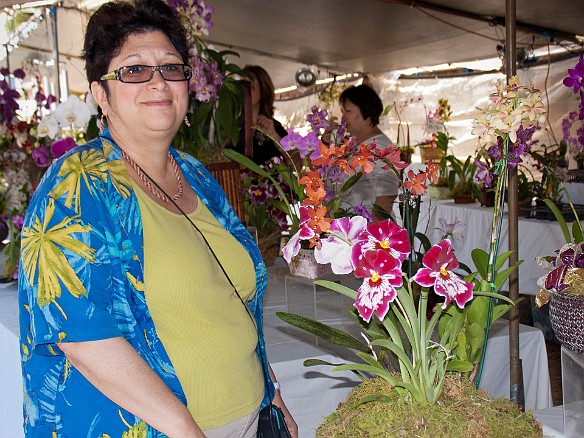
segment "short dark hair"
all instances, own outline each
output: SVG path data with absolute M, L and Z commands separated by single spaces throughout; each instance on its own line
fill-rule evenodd
M 186 65 L 189 61 L 189 54 L 192 43 L 184 20 L 179 13 L 162 0 L 134 0 L 130 2 L 118 0 L 104 4 L 91 16 L 86 29 L 82 58 L 84 59 L 87 78 L 90 84 L 108 72 L 108 68 L 112 58 L 118 55 L 122 47 L 130 35 L 158 31 L 164 33 L 178 53 Z
M 373 126 L 377 126 L 379 123 L 379 119 L 383 111 L 383 105 L 381 100 L 377 93 L 372 88 L 363 84 L 358 86 L 352 86 L 344 90 L 339 97 L 339 102 L 343 105 L 347 100 L 359 107 L 364 120 L 370 119 Z
M 259 113 L 270 118 L 273 118 L 274 112 L 275 88 L 271 79 L 271 78 L 266 70 L 260 66 L 256 65 L 246 65 L 243 69 L 244 72 L 251 72 L 254 76 L 255 80 L 257 80 L 260 92 L 260 108 Z

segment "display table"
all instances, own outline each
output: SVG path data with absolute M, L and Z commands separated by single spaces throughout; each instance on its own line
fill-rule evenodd
M 23 418 L 22 408 L 23 404 L 23 393 L 21 373 L 19 343 L 18 298 L 16 283 L 10 284 L 0 284 L 0 400 L 0 438 L 22 438 L 24 434 L 22 426 Z
M 425 234 L 432 244 L 437 244 L 443 237 L 444 233 L 440 229 L 439 218 L 451 224 L 458 220 L 466 226 L 463 243 L 453 239 L 453 247 L 458 260 L 473 269 L 471 251 L 475 248 L 480 248 L 488 252 L 491 239 L 491 229 L 493 217 L 493 209 L 482 207 L 477 203 L 469 204 L 455 204 L 452 199 L 438 200 L 423 196 L 417 231 Z M 537 285 L 537 280 L 546 273 L 536 265 L 535 258 L 539 256 L 554 255 L 554 251 L 566 243 L 558 222 L 534 219 L 519 218 L 518 229 L 518 258 L 523 261 L 519 268 L 519 294 L 536 295 L 540 289 Z M 499 252 L 504 252 L 508 250 L 508 230 L 507 215 L 505 214 L 499 246 Z

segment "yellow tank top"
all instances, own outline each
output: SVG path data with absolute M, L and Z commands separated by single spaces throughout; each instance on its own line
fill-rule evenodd
M 145 264 L 144 268 L 146 301 L 159 336 L 170 358 L 186 396 L 189 410 L 200 427 L 204 430 L 218 427 L 249 414 L 259 407 L 264 394 L 264 384 L 260 362 L 255 352 L 257 332 L 254 324 L 202 238 L 184 216 L 170 212 L 155 202 L 135 185 L 143 223 Z M 197 209 L 188 215 L 203 233 L 231 279 L 245 303 L 257 293 L 252 258 L 236 239 L 223 228 L 200 199 Z

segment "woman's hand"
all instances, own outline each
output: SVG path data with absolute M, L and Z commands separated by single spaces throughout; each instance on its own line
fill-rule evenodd
M 281 396 L 280 390 L 278 389 L 274 398 L 272 401 L 273 404 L 278 407 L 283 411 L 285 421 L 292 438 L 298 438 L 298 427 L 296 423 L 288 409 L 285 404 Z
M 281 138 L 276 131 L 273 119 L 261 114 L 257 118 L 256 122 L 256 126 L 274 138 L 279 142 Z

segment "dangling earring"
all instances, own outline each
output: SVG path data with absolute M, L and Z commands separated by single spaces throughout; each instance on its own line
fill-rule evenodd
M 100 124 L 99 129 L 100 133 L 103 133 L 107 124 L 107 119 L 105 115 L 103 114 L 102 114 L 99 120 Z
M 191 126 L 191 124 L 187 116 L 185 114 L 184 121 L 185 125 L 190 128 Z

